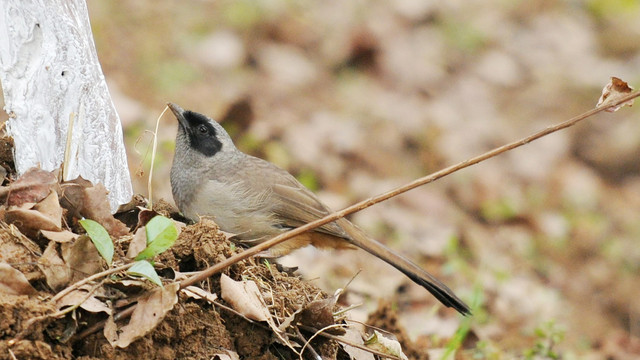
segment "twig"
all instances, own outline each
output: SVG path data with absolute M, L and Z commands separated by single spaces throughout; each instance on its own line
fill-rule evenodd
M 51 300 L 51 302 L 56 302 L 63 297 L 72 291 L 79 288 L 83 285 L 94 280 L 98 279 L 129 268 L 135 264 L 135 262 L 127 264 L 111 269 L 92 275 L 75 283 L 68 287 L 64 289 L 54 296 Z
M 607 109 L 626 102 L 640 96 L 640 92 L 636 91 L 618 99 L 610 104 L 596 108 L 556 125 L 550 126 L 538 132 L 514 142 L 498 147 L 483 154 L 466 160 L 426 176 L 387 192 L 360 202 L 341 210 L 330 214 L 322 218 L 281 234 L 271 239 L 250 248 L 202 271 L 180 282 L 180 289 L 205 279 L 235 263 L 252 256 L 291 238 L 351 214 L 362 210 L 380 202 L 384 201 L 420 186 L 427 184 L 460 170 L 526 144 L 557 131 L 570 127 L 583 120 Z
M 69 121 L 67 130 L 67 134 L 64 155 L 64 159 L 62 165 L 62 180 L 64 181 L 68 180 L 68 175 L 69 161 L 71 149 L 72 135 L 75 117 L 75 113 L 71 112 L 69 116 Z
M 141 151 L 139 151 L 138 146 L 140 142 L 141 142 L 144 135 L 148 133 L 151 134 L 153 140 L 153 132 L 149 130 L 145 130 L 142 134 L 137 137 L 133 147 L 136 154 L 140 155 L 140 160 L 138 164 L 135 169 L 134 173 L 141 177 L 144 173 L 144 161 L 147 157 L 150 150 L 150 148 L 149 144 L 147 144 L 144 156 L 143 157 Z
M 81 301 L 74 305 L 50 315 L 50 317 L 59 317 L 64 315 L 71 311 L 75 310 L 76 309 L 91 297 L 94 292 L 101 286 L 104 284 L 105 280 L 104 278 L 103 280 L 92 287 L 82 299 Z
M 318 355 L 314 349 L 312 348 L 310 344 L 313 339 L 318 336 L 325 332 L 324 331 L 335 328 L 340 328 L 343 326 L 340 324 L 332 324 L 327 326 L 326 326 L 321 329 L 314 332 L 314 333 L 308 340 L 304 338 L 301 333 L 300 333 L 298 328 L 296 328 L 300 337 L 304 340 L 305 340 L 305 342 L 299 353 L 299 360 L 303 360 L 303 354 L 306 348 L 308 347 L 312 353 L 313 354 L 317 357 L 318 357 Z
M 302 329 L 307 331 L 314 332 L 314 336 L 319 335 L 329 339 L 334 340 L 358 349 L 369 352 L 373 354 L 381 357 L 388 358 L 396 360 L 400 360 L 399 358 L 393 355 L 387 354 L 381 352 L 367 347 L 363 345 L 353 343 L 346 340 L 340 337 L 321 331 L 309 326 L 299 324 L 301 325 L 297 325 Z
M 296 335 L 299 339 L 300 341 L 304 342 L 304 344 L 301 350 L 298 354 L 299 360 L 304 360 L 303 355 L 306 348 L 308 348 L 311 355 L 314 359 L 318 359 L 322 360 L 322 358 L 315 350 L 311 345 L 310 343 L 317 334 L 318 333 L 314 334 L 308 341 L 303 335 L 298 327 L 295 327 Z M 333 327 L 337 325 L 334 325 L 330 327 Z
M 169 109 L 166 105 L 165 108 L 157 119 L 156 124 L 155 132 L 153 134 L 153 142 L 151 158 L 151 163 L 149 171 L 148 182 L 148 199 L 149 197 L 148 205 L 149 209 L 153 209 L 152 205 L 153 205 L 152 187 L 153 169 L 155 161 L 155 157 L 157 148 L 157 141 L 159 125 L 160 120 L 166 111 Z

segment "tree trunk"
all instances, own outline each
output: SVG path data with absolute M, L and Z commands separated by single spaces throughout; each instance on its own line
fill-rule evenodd
M 19 174 L 36 165 L 49 171 L 59 167 L 63 160 L 66 146 L 69 151 L 65 168 L 66 180 L 81 176 L 95 183 L 100 182 L 110 191 L 109 199 L 113 210 L 119 204 L 129 201 L 132 193 L 131 184 L 120 121 L 110 97 L 97 55 L 90 26 L 85 0 L 0 0 L 0 78 L 5 100 L 5 110 L 10 116 L 6 129 L 15 140 L 15 162 Z M 70 127 L 70 141 L 67 145 L 67 131 Z

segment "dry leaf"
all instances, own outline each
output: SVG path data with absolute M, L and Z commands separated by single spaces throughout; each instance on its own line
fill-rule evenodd
M 118 284 L 127 288 L 132 288 L 127 290 L 127 291 L 134 292 L 147 288 L 147 283 L 145 280 L 131 279 L 123 279 L 119 281 L 118 280 Z
M 54 290 L 58 290 L 66 286 L 70 281 L 71 277 L 71 273 L 69 268 L 59 256 L 57 250 L 57 244 L 51 241 L 38 261 L 38 266 L 45 275 L 45 278 L 48 286 Z
M 46 215 L 36 210 L 20 208 L 11 208 L 5 212 L 4 220 L 9 224 L 13 224 L 23 233 L 28 236 L 33 237 L 36 235 L 39 230 L 60 231 L 59 222 L 52 219 Z
M 20 206 L 26 203 L 36 203 L 48 196 L 53 185 L 57 183 L 57 178 L 53 173 L 37 168 L 31 168 L 25 172 L 22 176 L 8 187 L 1 188 L 0 197 L 5 197 L 8 193 L 7 206 Z
M 114 320 L 112 314 L 110 314 L 106 321 L 106 322 L 103 329 L 103 334 L 108 341 L 112 347 L 115 347 L 118 340 L 118 329 L 117 325 Z
M 61 245 L 61 250 L 62 257 L 69 268 L 71 273 L 72 282 L 78 281 L 103 270 L 104 261 L 91 240 L 88 236 L 84 235 L 78 238 L 74 243 L 65 243 Z
M 104 226 L 109 234 L 114 237 L 118 237 L 129 233 L 129 229 L 121 222 L 112 216 L 109 203 L 107 197 L 108 192 L 102 184 L 99 183 L 92 187 L 84 189 L 84 205 L 82 213 L 85 217 L 94 220 Z
M 131 199 L 128 203 L 119 205 L 118 210 L 117 208 L 116 214 L 120 214 L 133 211 L 137 212 L 146 206 L 147 202 L 143 195 L 138 194 L 134 194 Z
M 226 275 L 222 273 L 220 282 L 221 284 L 221 297 L 230 304 L 232 308 L 247 318 L 252 320 L 261 321 L 266 321 L 269 326 L 280 341 L 294 351 L 294 347 L 288 339 L 286 334 L 276 325 L 255 282 L 253 281 L 241 281 L 237 282 Z
M 270 320 L 271 316 L 262 298 L 259 290 L 254 281 L 244 281 L 238 282 L 233 280 L 223 273 L 221 276 L 221 295 L 224 300 L 231 305 L 231 307 L 249 319 L 257 321 L 265 321 Z
M 31 286 L 31 285 L 26 278 L 23 273 L 4 262 L 0 262 L 0 293 L 12 295 L 32 295 L 38 292 Z
M 211 303 L 218 299 L 217 294 L 209 292 L 195 286 L 188 286 L 180 291 L 189 297 L 196 299 L 203 299 Z
M 144 227 L 141 227 L 137 229 L 135 234 L 133 238 L 129 243 L 129 247 L 126 254 L 127 258 L 132 259 L 136 257 L 140 252 L 146 248 L 147 244 L 146 231 Z
M 46 239 L 60 243 L 66 243 L 71 242 L 76 239 L 79 235 L 67 230 L 58 231 L 40 230 L 41 233 Z
M 345 334 L 339 337 L 345 340 L 345 342 L 340 342 L 343 349 L 353 360 L 374 360 L 373 354 L 369 352 L 346 344 L 347 343 L 358 345 L 365 345 L 361 333 L 357 329 L 349 327 L 346 330 Z
M 377 330 L 374 330 L 374 334 L 366 343 L 368 348 L 374 349 L 380 352 L 391 355 L 399 357 L 404 360 L 409 360 L 403 352 L 400 343 L 395 339 L 391 339 L 387 337 L 382 333 Z
M 228 350 L 225 350 L 225 354 L 216 354 L 213 356 L 213 360 L 240 360 L 239 356 L 236 352 Z
M 59 188 L 60 194 L 59 194 L 61 206 L 68 210 L 69 215 L 76 218 L 82 218 L 82 211 L 84 208 L 84 189 L 92 186 L 91 182 L 80 177 L 76 178 L 76 179 L 62 183 Z
M 78 177 L 72 180 L 65 181 L 63 184 L 73 184 L 78 186 L 82 188 L 88 188 L 93 186 L 93 183 L 89 180 L 85 179 L 81 176 L 78 176 Z
M 627 83 L 620 79 L 616 77 L 611 77 L 610 82 L 603 88 L 601 97 L 599 99 L 596 107 L 608 106 L 608 104 L 611 104 L 632 92 L 633 88 L 629 87 Z M 614 112 L 618 110 L 624 106 L 633 106 L 634 100 L 632 99 L 621 104 L 607 108 L 605 111 L 610 112 Z
M 112 317 L 105 326 L 104 333 L 105 336 L 112 346 L 116 347 L 125 348 L 134 341 L 152 331 L 162 320 L 178 301 L 177 291 L 179 290 L 179 283 L 172 283 L 160 288 L 156 288 L 147 295 L 140 299 L 134 311 L 128 324 L 123 327 L 118 332 L 114 325 Z
M 314 300 L 305 306 L 300 313 L 298 320 L 301 324 L 309 326 L 317 329 L 321 329 L 336 323 L 333 315 L 333 311 L 336 301 L 336 297 L 331 297 L 326 299 Z M 329 333 L 338 335 L 339 334 L 344 334 L 344 329 L 336 327 L 328 330 Z
M 122 222 L 131 229 L 134 229 L 138 227 L 138 216 L 139 212 L 143 210 L 147 204 L 146 200 L 143 196 L 139 194 L 135 194 L 129 203 L 120 205 L 117 210 L 113 216 Z
M 138 223 L 137 223 L 139 227 L 145 226 L 152 218 L 158 215 L 157 211 L 146 209 L 141 209 L 138 214 Z
M 45 198 L 33 206 L 33 210 L 35 210 L 41 213 L 50 219 L 54 223 L 55 223 L 57 228 L 62 229 L 62 208 L 59 203 L 57 192 L 53 191 L 50 191 L 49 195 Z
M 96 298 L 95 293 L 87 298 L 86 298 L 89 291 L 88 289 L 79 289 L 70 292 L 56 302 L 56 308 L 59 310 L 65 307 L 70 306 L 75 306 L 79 304 L 79 307 L 85 310 L 93 313 L 104 312 L 110 315 L 114 312 L 112 310 L 108 305 Z
M 104 227 L 111 236 L 118 237 L 126 234 L 130 231 L 124 224 L 112 216 L 109 203 L 107 197 L 108 192 L 104 186 L 99 183 L 94 186 L 91 182 L 80 177 L 73 180 L 68 181 L 60 185 L 60 203 L 64 208 L 68 210 L 70 216 L 77 218 L 85 217 L 96 221 Z

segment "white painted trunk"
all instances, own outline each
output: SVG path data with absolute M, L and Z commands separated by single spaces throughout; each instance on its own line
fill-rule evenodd
M 109 197 L 112 209 L 130 200 L 132 191 L 120 120 L 112 103 L 95 49 L 85 0 L 0 0 L 0 78 L 5 100 L 5 110 L 10 116 L 7 126 L 8 132 L 15 140 L 15 161 L 18 173 L 22 173 L 34 166 L 49 170 L 59 167 L 63 160 L 71 113 L 74 118 L 71 135 L 70 151 L 65 172 L 69 180 L 81 175 L 95 183 L 100 181 L 110 192 Z

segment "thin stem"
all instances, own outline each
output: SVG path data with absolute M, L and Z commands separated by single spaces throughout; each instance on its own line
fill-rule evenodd
M 152 186 L 153 170 L 155 162 L 155 158 L 157 147 L 157 141 L 159 125 L 160 120 L 164 114 L 168 110 L 168 106 L 165 106 L 165 108 L 157 119 L 156 124 L 155 130 L 153 134 L 153 141 L 151 159 L 151 163 L 149 171 L 148 184 L 148 199 L 149 197 L 148 206 L 149 209 L 153 209 L 153 197 L 152 190 L 153 190 Z
M 194 275 L 180 282 L 180 289 L 207 278 L 233 264 L 263 251 L 293 237 L 354 213 L 418 187 L 432 182 L 450 174 L 526 144 L 557 131 L 570 127 L 583 120 L 607 109 L 623 103 L 640 96 L 640 92 L 636 91 L 618 99 L 610 104 L 595 108 L 568 120 L 549 127 L 519 140 L 496 148 L 478 156 L 466 160 L 415 180 L 409 183 L 387 192 L 370 198 L 328 215 L 322 218 L 281 234 L 269 240 L 252 247 Z
M 54 296 L 50 301 L 54 303 L 72 291 L 79 288 L 83 285 L 90 282 L 103 277 L 125 270 L 129 268 L 135 264 L 135 262 L 130 263 L 98 273 L 90 276 L 79 281 L 64 289 Z

